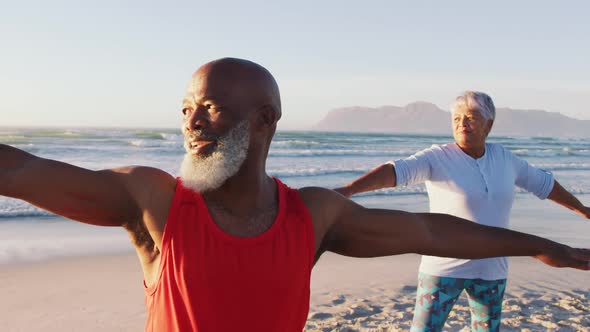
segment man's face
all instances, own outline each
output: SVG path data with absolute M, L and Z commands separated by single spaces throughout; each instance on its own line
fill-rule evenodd
M 453 134 L 456 142 L 460 147 L 467 148 L 483 145 L 492 127 L 492 121 L 485 118 L 479 110 L 463 107 L 454 111 L 452 115 L 452 122 Z
M 236 83 L 222 77 L 214 77 L 207 70 L 196 72 L 188 88 L 182 105 L 183 122 L 182 131 L 185 138 L 185 148 L 188 154 L 202 157 L 210 155 L 219 147 L 219 139 L 240 122 L 247 118 L 247 112 L 243 108 L 248 105 L 241 100 L 243 96 L 239 94 L 240 90 Z
M 199 192 L 216 189 L 237 173 L 246 159 L 250 140 L 250 124 L 247 115 L 249 111 L 242 108 L 248 105 L 240 100 L 240 95 L 231 87 L 233 82 L 211 79 L 210 75 L 197 73 L 190 84 L 182 106 L 183 120 L 182 130 L 185 140 L 185 147 L 186 153 L 181 168 L 181 178 L 185 186 Z

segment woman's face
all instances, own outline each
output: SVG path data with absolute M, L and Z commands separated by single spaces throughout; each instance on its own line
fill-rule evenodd
M 471 148 L 483 146 L 492 126 L 493 121 L 487 119 L 476 109 L 471 109 L 466 107 L 462 107 L 454 111 L 452 115 L 452 125 L 454 138 L 457 144 L 462 148 Z

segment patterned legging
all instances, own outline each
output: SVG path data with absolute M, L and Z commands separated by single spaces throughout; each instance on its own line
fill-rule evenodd
M 463 290 L 467 291 L 471 314 L 471 328 L 473 332 L 494 331 L 499 331 L 501 319 L 502 302 L 506 284 L 506 279 L 497 280 L 465 279 L 433 276 L 420 273 L 418 279 L 418 288 L 411 332 L 436 332 L 441 331 L 452 308 Z

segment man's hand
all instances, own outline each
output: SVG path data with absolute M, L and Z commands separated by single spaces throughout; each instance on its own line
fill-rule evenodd
M 584 270 L 590 270 L 590 249 L 583 249 L 573 248 L 563 245 L 557 245 L 541 254 L 534 256 L 537 259 L 548 265 L 555 267 L 569 267 Z

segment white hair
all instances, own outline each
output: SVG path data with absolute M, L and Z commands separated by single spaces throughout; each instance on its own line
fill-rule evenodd
M 459 109 L 464 107 L 468 109 L 478 110 L 485 119 L 491 120 L 495 120 L 496 111 L 495 106 L 493 102 L 491 97 L 485 93 L 477 91 L 465 91 L 463 94 L 457 97 L 451 107 L 451 112 L 455 113 L 454 112 Z
M 184 186 L 196 192 L 203 192 L 216 189 L 223 185 L 226 181 L 237 173 L 246 159 L 249 145 L 250 137 L 249 132 L 250 126 L 248 121 L 244 120 L 228 131 L 228 133 L 219 139 L 215 151 L 206 157 L 190 154 L 190 145 L 187 141 L 190 135 L 185 135 L 185 148 L 187 151 L 182 162 L 180 172 L 180 177 Z

